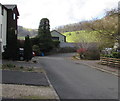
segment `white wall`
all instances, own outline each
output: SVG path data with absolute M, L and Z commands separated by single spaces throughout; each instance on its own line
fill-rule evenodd
M 76 43 L 71 43 L 61 42 L 60 45 L 60 47 L 64 48 L 65 47 L 69 47 L 73 48 L 77 47 Z
M 2 17 L 2 47 L 5 46 L 6 46 L 6 41 L 7 29 L 7 12 L 5 8 L 4 10 L 4 15 Z
M 3 16 L 2 13 L 2 5 L 0 3 L 0 41 L 2 45 L 1 44 L 2 52 L 4 52 L 3 47 L 4 46 L 6 46 L 6 38 L 7 24 L 7 12 L 5 8 L 4 11 Z
M 59 37 L 59 41 L 61 42 L 65 42 L 64 36 L 59 33 L 55 31 L 52 31 L 51 34 L 52 37 Z
M 2 18 L 2 14 L 1 16 L 2 9 L 2 5 L 0 3 L 0 53 L 1 51 L 2 45 L 1 47 L 2 41 L 2 36 L 1 38 L 2 34 L 1 32 L 2 28 L 1 30 Z

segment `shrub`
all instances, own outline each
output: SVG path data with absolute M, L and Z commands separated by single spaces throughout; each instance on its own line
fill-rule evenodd
M 70 47 L 63 47 L 65 48 L 61 48 L 57 51 L 60 53 L 65 53 L 76 52 L 76 48 Z
M 16 66 L 12 64 L 4 64 L 3 63 L 2 68 L 7 68 L 12 69 L 10 68 L 15 68 Z
M 59 48 L 60 42 L 59 40 L 53 40 L 53 43 L 55 48 Z
M 35 69 L 32 67 L 27 69 L 29 71 L 33 71 Z
M 113 59 L 114 58 L 120 58 L 120 52 L 112 52 Z
M 36 45 L 39 44 L 39 37 L 35 37 L 30 39 L 32 43 L 32 45 Z
M 20 69 L 23 69 L 25 67 L 21 66 L 20 65 Z
M 29 40 L 29 36 L 28 34 L 25 38 L 24 49 L 24 57 L 26 61 L 27 61 L 31 60 L 33 55 L 32 52 L 32 46 L 30 38 Z
M 7 64 L 7 67 L 12 68 L 17 67 L 15 65 L 11 64 Z
M 82 53 L 86 52 L 86 49 L 82 48 L 81 48 L 77 50 L 77 53 L 81 54 Z
M 32 48 L 35 53 L 36 56 L 37 54 L 37 56 L 41 54 L 41 53 L 40 49 L 38 45 L 33 45 Z
M 100 56 L 111 58 L 120 58 L 120 52 L 113 52 L 110 54 L 103 54 Z
M 88 50 L 83 54 L 85 55 L 85 59 L 94 60 L 99 60 L 100 58 L 100 54 L 98 50 Z
M 113 55 L 111 54 L 107 54 L 103 55 L 104 57 L 113 58 Z
M 77 53 L 79 53 L 81 59 L 85 58 L 85 54 L 86 50 L 85 48 L 81 48 L 77 50 Z

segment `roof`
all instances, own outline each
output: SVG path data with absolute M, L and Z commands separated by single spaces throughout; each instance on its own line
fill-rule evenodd
M 0 3 L 0 7 L 1 6 L 5 9 L 7 10 L 7 8 L 3 5 Z
M 18 13 L 17 5 L 13 4 L 11 5 L 3 5 L 8 9 L 12 9 L 13 11 L 15 7 L 17 9 L 17 13 L 19 17 L 19 11 Z
M 66 37 L 66 36 L 55 30 L 52 30 L 51 33 L 54 32 L 56 32 L 62 35 L 62 36 Z
M 12 9 L 12 10 L 18 5 L 3 5 L 8 9 Z

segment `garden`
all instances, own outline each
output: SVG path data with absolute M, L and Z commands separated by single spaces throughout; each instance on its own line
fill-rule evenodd
M 120 67 L 120 53 L 119 49 L 115 50 L 114 48 L 106 48 L 100 52 L 97 48 L 88 48 L 90 49 L 83 48 L 79 48 L 77 51 L 78 57 L 83 60 L 100 60 L 100 64 L 105 65 L 112 67 Z

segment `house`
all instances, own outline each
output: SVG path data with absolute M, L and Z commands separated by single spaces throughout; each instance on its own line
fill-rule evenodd
M 53 30 L 52 32 L 51 30 L 51 35 L 53 40 L 59 40 L 61 42 L 66 42 L 66 36 L 63 35 L 59 32 L 55 30 Z
M 8 32 L 10 29 L 14 29 L 16 34 L 19 32 L 17 32 L 18 30 L 17 22 L 19 14 L 17 7 L 17 5 L 3 5 L 7 8 L 7 34 L 10 34 Z
M 7 35 L 9 34 L 9 30 L 14 29 L 17 36 L 17 28 L 18 30 L 17 26 L 17 22 L 19 14 L 17 7 L 17 5 L 4 5 L 0 4 L 0 49 L 1 47 L 0 51 L 3 52 L 4 52 L 4 48 L 6 47 L 7 43 Z
M 4 52 L 4 48 L 6 45 L 6 41 L 7 27 L 7 9 L 4 5 L 0 4 L 0 51 L 3 52 Z

